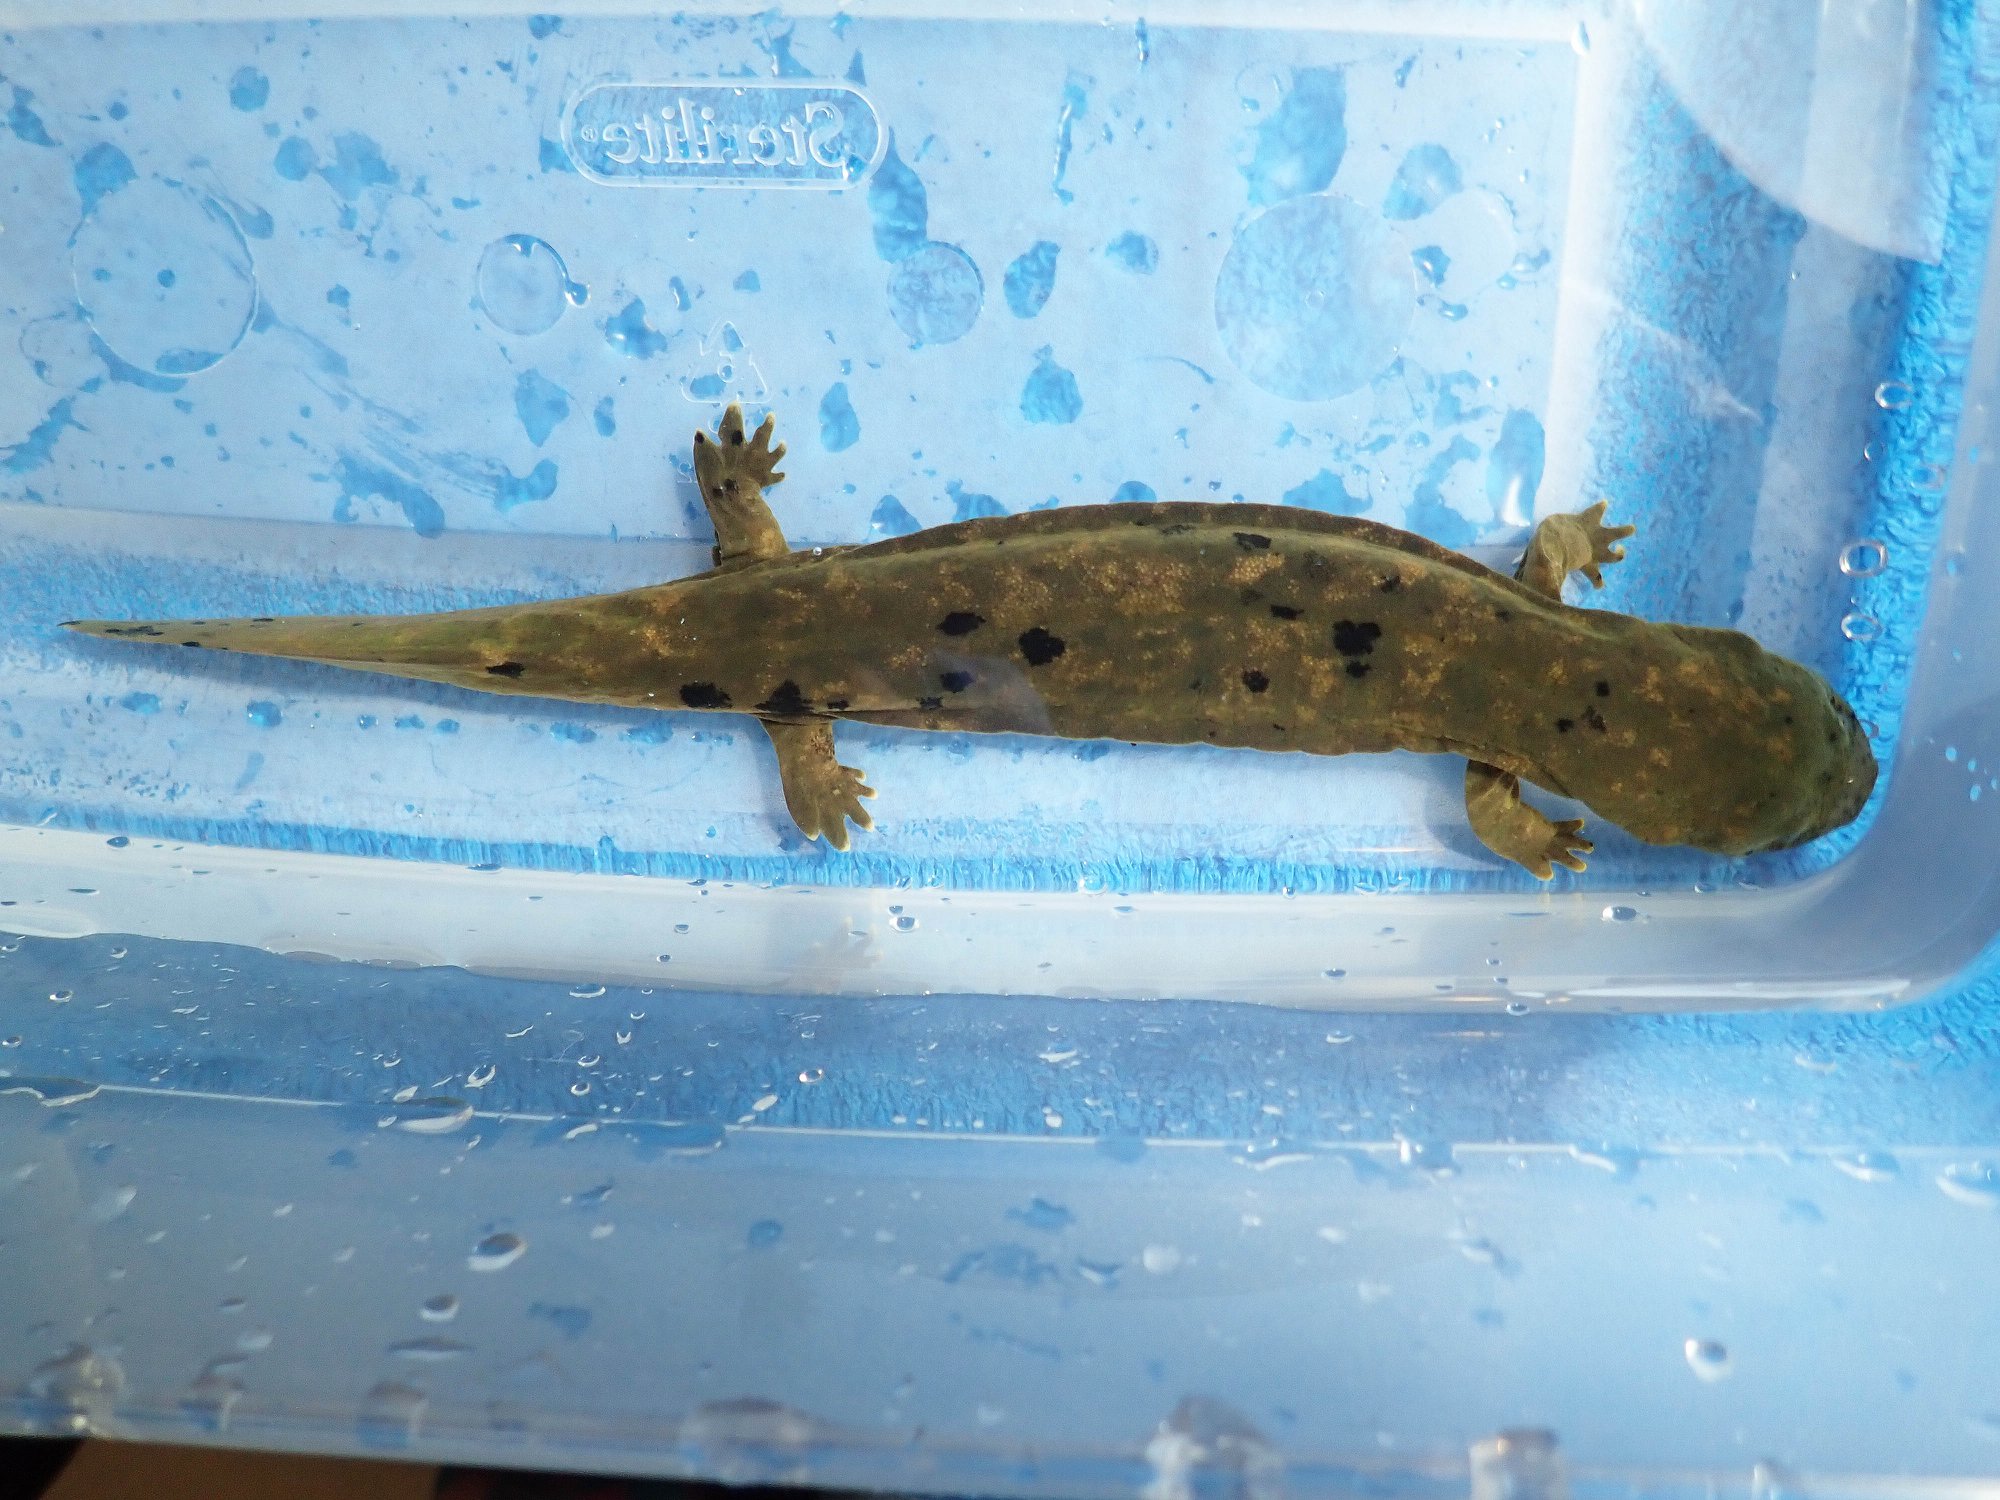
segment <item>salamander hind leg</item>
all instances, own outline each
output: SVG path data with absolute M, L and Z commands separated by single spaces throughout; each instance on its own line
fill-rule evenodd
M 1572 573 L 1581 573 L 1595 589 L 1602 586 L 1601 566 L 1624 560 L 1625 549 L 1616 544 L 1636 531 L 1634 526 L 1604 526 L 1603 521 L 1608 503 L 1601 501 L 1580 512 L 1548 516 L 1536 525 L 1515 576 L 1518 581 L 1553 598 L 1560 599 L 1563 584 Z
M 1480 841 L 1495 853 L 1524 867 L 1539 880 L 1552 879 L 1554 863 L 1581 872 L 1586 866 L 1581 854 L 1593 851 L 1593 842 L 1581 836 L 1582 819 L 1552 820 L 1522 800 L 1518 777 L 1481 762 L 1468 762 L 1464 791 L 1471 827 Z
M 875 795 L 857 769 L 837 763 L 831 720 L 768 720 L 762 721 L 776 752 L 786 807 L 802 833 L 809 838 L 823 838 L 830 847 L 843 852 L 849 848 L 848 820 L 863 830 L 872 827 L 872 819 L 860 802 Z

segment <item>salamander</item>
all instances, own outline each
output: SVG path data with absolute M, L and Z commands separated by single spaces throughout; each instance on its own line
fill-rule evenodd
M 1513 577 L 1385 524 L 1265 504 L 1187 502 L 1093 505 L 968 520 L 862 546 L 791 549 L 766 499 L 785 451 L 768 416 L 752 435 L 733 405 L 714 434 L 695 433 L 693 466 L 715 530 L 714 567 L 693 576 L 617 593 L 421 615 L 67 622 L 98 637 L 301 659 L 507 695 L 756 717 L 774 746 L 786 807 L 802 833 L 844 850 L 874 790 L 835 754 L 839 720 L 920 730 L 1013 733 L 1332 755 L 1403 750 L 1463 756 L 1470 827 L 1487 847 L 1544 880 L 1592 850 L 1579 819 L 1551 819 L 1522 798 L 1523 781 L 1576 800 L 1645 842 L 1740 854 L 1795 846 L 1854 820 L 1874 787 L 1876 763 L 1852 708 L 1816 673 L 1731 630 L 1662 623 L 1564 603 L 1561 587 L 1575 573 L 1596 587 L 1633 527 L 1605 525 L 1606 504 L 1541 520 Z

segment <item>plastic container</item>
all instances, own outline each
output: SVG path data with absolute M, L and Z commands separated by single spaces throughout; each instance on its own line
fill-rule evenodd
M 17 356 L 0 379 L 0 928 L 0 1414 L 8 1426 L 989 1494 L 1425 1492 L 1833 1491 L 1996 1468 L 1991 1067 L 2000 650 L 1993 641 L 1995 313 L 1983 301 L 1994 178 L 1994 22 L 1977 7 L 1455 4 L 855 7 L 843 12 L 249 14 L 163 2 L 0 12 L 0 304 Z M 1371 515 L 1503 564 L 1535 516 L 1606 498 L 1641 531 L 1600 602 L 1657 618 L 1737 626 L 1829 674 L 1868 722 L 1886 773 L 1860 824 L 1797 852 L 1739 860 L 1643 846 L 1596 822 L 1592 868 L 1546 888 L 1489 858 L 1465 831 L 1456 764 L 841 730 L 883 797 L 851 855 L 799 840 L 748 721 L 510 701 L 272 661 L 149 654 L 64 636 L 62 618 L 439 608 L 632 586 L 706 565 L 687 442 L 730 399 L 772 410 L 793 453 L 773 502 L 795 546 L 862 541 L 964 516 L 1124 498 L 1242 498 Z M 687 159 L 709 111 L 744 143 L 729 161 Z M 1802 1005 L 1888 1015 L 1659 1016 Z

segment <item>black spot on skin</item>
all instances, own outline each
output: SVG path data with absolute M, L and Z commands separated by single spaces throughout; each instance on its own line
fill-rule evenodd
M 1345 670 L 1350 678 L 1359 679 L 1365 677 L 1370 672 L 1370 664 L 1360 660 L 1352 660 L 1347 663 Z
M 678 693 L 684 705 L 690 708 L 705 709 L 724 709 L 730 706 L 731 700 L 729 695 L 712 683 L 699 682 L 682 685 Z
M 838 712 L 846 710 L 849 706 L 849 700 L 844 698 L 828 699 L 824 707 L 830 712 Z
M 1267 536 L 1259 533 L 1238 531 L 1232 534 L 1239 548 L 1247 551 L 1267 550 L 1271 545 L 1271 539 Z
M 1337 652 L 1344 656 L 1357 657 L 1373 652 L 1375 642 L 1381 635 L 1380 626 L 1374 622 L 1355 622 L 1341 619 L 1334 626 L 1333 643 Z
M 693 438 L 695 446 L 703 446 L 707 441 L 706 433 L 698 429 Z
M 1610 696 L 1611 690 L 1609 682 L 1605 680 L 1598 680 L 1595 685 L 1595 695 L 1602 698 Z
M 1264 597 L 1260 590 L 1249 587 L 1239 590 L 1239 602 L 1244 606 L 1252 606 L 1261 601 Z
M 966 671 L 950 671 L 940 675 L 940 683 L 948 692 L 955 693 L 961 692 L 971 685 L 974 680 L 973 674 Z
M 254 617 L 252 622 L 260 624 L 271 623 L 275 622 L 274 617 Z
M 735 431 L 730 434 L 729 439 L 731 446 L 740 446 L 744 444 L 745 440 L 744 434 L 740 431 Z
M 104 633 L 109 636 L 126 637 L 151 637 L 156 638 L 162 635 L 161 631 L 150 625 L 139 625 L 127 627 L 110 627 Z
M 1023 633 L 1017 640 L 1023 656 L 1031 666 L 1044 665 L 1063 655 L 1066 650 L 1066 642 L 1038 625 Z
M 946 615 L 936 627 L 940 632 L 949 636 L 962 636 L 970 633 L 986 623 L 985 618 L 977 613 L 966 611 L 955 611 Z
M 1598 733 L 1607 733 L 1607 724 L 1599 712 L 1593 707 L 1585 707 L 1581 717 L 1586 724 Z
M 1174 522 L 1160 526 L 1159 530 L 1162 535 L 1171 536 L 1176 536 L 1184 534 L 1195 529 L 1192 523 L 1184 522 Z
M 1265 692 L 1269 685 L 1269 677 L 1264 673 L 1254 669 L 1247 669 L 1241 675 L 1241 679 L 1245 687 L 1253 694 Z
M 812 707 L 795 682 L 788 679 L 780 684 L 769 697 L 756 705 L 760 712 L 783 716 L 796 716 L 810 713 Z
M 486 670 L 488 674 L 509 678 L 519 678 L 523 673 L 525 669 L 522 663 L 510 661 L 490 665 Z
M 1303 611 L 1299 608 L 1293 606 L 1278 604 L 1272 604 L 1269 611 L 1273 617 L 1285 620 L 1295 620 L 1301 617 Z
M 1555 722 L 1555 726 L 1559 733 L 1568 733 L 1574 726 L 1574 720 L 1567 718 L 1558 718 Z
M 1399 575 L 1390 574 L 1384 577 L 1378 582 L 1377 587 L 1378 592 L 1387 593 L 1395 593 L 1402 585 L 1402 580 Z
M 1510 622 L 1513 617 L 1512 612 L 1502 607 L 1495 607 L 1494 612 L 1495 618 L 1502 622 Z
M 925 696 L 918 699 L 918 708 L 924 710 L 939 710 L 942 706 L 942 698 L 935 696 Z
M 196 648 L 200 647 L 202 643 L 198 641 L 190 640 L 181 642 L 183 647 Z

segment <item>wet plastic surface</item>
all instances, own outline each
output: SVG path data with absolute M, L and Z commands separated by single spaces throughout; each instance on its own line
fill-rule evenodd
M 0 22 L 0 312 L 20 359 L 0 376 L 0 660 L 0 1027 L 0 1424 L 65 1431 L 976 1494 L 1411 1493 L 1857 1493 L 2000 1470 L 1992 1265 L 2000 1191 L 1993 1028 L 2000 753 L 1994 299 L 1986 296 L 1996 23 L 1976 5 L 1841 7 L 1729 29 L 1716 8 L 1453 4 L 1021 16 L 858 7 L 853 15 L 188 17 L 168 4 Z M 793 837 L 750 722 L 512 702 L 280 663 L 152 658 L 58 634 L 63 617 L 441 608 L 634 585 L 706 564 L 685 442 L 728 399 L 769 406 L 794 450 L 774 503 L 795 544 L 849 543 L 974 514 L 1147 496 L 1250 499 L 1369 514 L 1503 563 L 1533 517 L 1606 494 L 1642 531 L 1600 601 L 1659 618 L 1738 626 L 1827 672 L 1871 722 L 1887 774 L 1861 825 L 1794 854 L 1734 862 L 1601 836 L 1591 870 L 1544 888 L 1490 860 L 1464 830 L 1455 761 L 1277 756 L 842 728 L 882 793 L 877 831 L 843 859 Z M 755 149 L 718 172 L 630 122 L 710 107 Z

